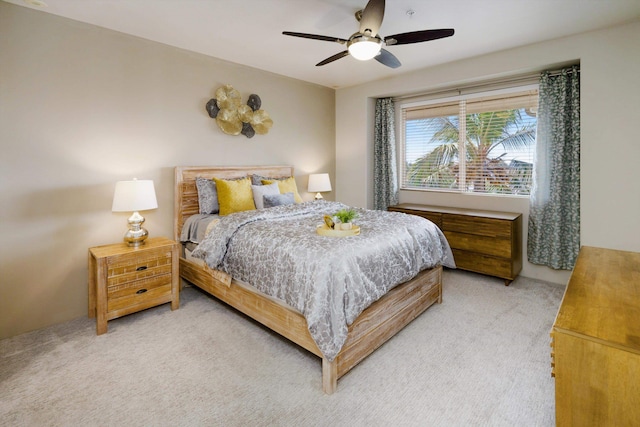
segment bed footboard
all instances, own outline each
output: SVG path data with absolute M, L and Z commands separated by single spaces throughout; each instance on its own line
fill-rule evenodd
M 248 285 L 229 278 L 223 273 L 217 272 L 204 265 L 180 258 L 180 276 L 191 283 L 316 355 L 322 358 L 322 388 L 325 393 L 331 394 L 336 390 L 338 379 L 344 375 L 433 304 L 442 302 L 442 266 L 425 270 L 411 280 L 396 287 L 365 310 L 360 315 L 350 327 L 346 342 L 339 354 L 330 362 L 324 358 L 308 331 L 306 320 L 301 313 L 280 301 L 267 295 Z
M 322 358 L 322 354 L 308 331 L 306 320 L 301 313 L 279 300 L 269 296 L 248 285 L 236 280 L 231 280 L 227 283 L 218 279 L 220 276 L 207 266 L 180 258 L 180 273 L 181 277 L 257 321 L 316 355 Z
M 365 310 L 361 314 L 349 328 L 349 333 L 344 346 L 332 363 L 323 358 L 323 390 L 330 395 L 337 387 L 337 380 L 344 375 L 361 361 L 396 334 L 433 304 L 442 302 L 442 266 L 423 271 L 411 280 L 396 287 Z

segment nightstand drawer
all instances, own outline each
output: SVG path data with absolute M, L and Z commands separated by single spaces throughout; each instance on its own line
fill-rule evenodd
M 172 267 L 171 251 L 159 249 L 160 250 L 146 251 L 143 256 L 131 256 L 130 254 L 125 256 L 113 257 L 108 260 L 108 267 L 107 276 L 108 286 L 111 286 L 164 274 L 170 274 Z
M 144 263 L 142 266 L 138 266 L 139 270 L 117 275 L 108 276 L 107 281 L 107 287 L 115 286 L 138 280 L 140 280 L 157 276 L 162 275 L 170 274 L 172 270 L 172 260 L 170 259 L 163 259 L 148 263 Z M 155 264 L 161 264 L 159 265 L 153 265 Z
M 128 283 L 123 285 L 109 287 L 107 302 L 107 311 L 110 312 L 119 310 L 134 306 L 140 303 L 165 296 L 171 298 L 171 274 L 150 278 Z
M 117 285 L 108 286 L 107 295 L 108 299 L 119 298 L 134 295 L 140 295 L 164 285 L 171 284 L 172 277 L 171 276 L 171 270 L 168 273 L 144 279 L 122 283 Z

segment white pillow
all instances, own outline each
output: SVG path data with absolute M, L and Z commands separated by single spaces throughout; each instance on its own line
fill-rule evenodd
M 257 209 L 264 209 L 263 196 L 266 195 L 276 195 L 280 194 L 279 186 L 277 182 L 267 185 L 251 185 L 255 205 Z

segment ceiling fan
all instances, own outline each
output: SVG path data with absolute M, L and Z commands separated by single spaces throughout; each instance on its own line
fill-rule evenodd
M 349 39 L 303 33 L 284 31 L 284 35 L 338 43 L 347 45 L 347 50 L 338 53 L 320 62 L 315 66 L 322 66 L 349 55 L 361 60 L 375 59 L 382 64 L 392 68 L 398 68 L 402 63 L 391 53 L 381 46 L 388 46 L 418 43 L 452 36 L 455 29 L 444 29 L 426 30 L 402 33 L 382 38 L 378 33 L 384 17 L 385 0 L 369 0 L 365 8 L 354 15 L 360 24 L 359 31 L 350 36 Z

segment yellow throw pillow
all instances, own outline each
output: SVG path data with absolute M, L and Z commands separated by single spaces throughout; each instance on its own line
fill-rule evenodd
M 289 192 L 293 192 L 295 203 L 302 203 L 303 201 L 297 190 L 296 182 L 294 177 L 278 180 L 262 180 L 262 185 L 268 185 L 274 182 L 278 183 L 280 193 L 285 194 Z
M 232 213 L 249 210 L 255 210 L 255 206 L 251 186 L 251 181 L 249 177 L 237 180 L 228 180 L 213 178 L 216 184 L 218 196 L 218 200 L 220 207 L 219 215 L 228 215 Z

